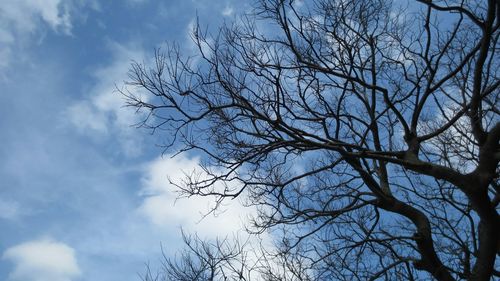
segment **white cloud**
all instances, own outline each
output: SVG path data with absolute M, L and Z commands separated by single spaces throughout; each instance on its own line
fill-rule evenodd
M 149 219 L 154 225 L 168 229 L 181 226 L 189 232 L 196 232 L 203 236 L 211 238 L 228 235 L 242 230 L 246 218 L 254 213 L 254 208 L 244 207 L 239 200 L 228 200 L 215 215 L 211 214 L 203 218 L 214 204 L 214 197 L 209 197 L 195 196 L 188 198 L 178 198 L 177 189 L 175 185 L 169 183 L 169 180 L 179 184 L 185 178 L 185 173 L 189 174 L 193 172 L 202 174 L 199 164 L 199 158 L 189 158 L 182 154 L 172 158 L 168 156 L 157 159 L 148 165 L 148 168 L 143 179 L 143 194 L 146 196 L 138 211 Z
M 73 1 L 69 0 L 5 0 L 0 7 L 0 70 L 4 69 L 10 65 L 14 50 L 21 47 L 20 41 L 29 41 L 36 32 L 41 30 L 48 26 L 51 30 L 65 34 L 71 34 L 72 24 L 70 12 L 73 7 Z
M 22 212 L 19 204 L 15 201 L 8 201 L 0 198 L 0 219 L 13 220 L 15 220 L 19 218 L 22 214 Z
M 72 27 L 71 24 L 69 10 L 68 1 L 58 0 L 47 0 L 43 1 L 37 0 L 8 0 L 3 2 L 0 8 L 0 13 L 3 17 L 2 24 L 3 29 L 7 25 L 19 31 L 28 31 L 32 32 L 37 28 L 40 21 L 49 25 L 53 30 L 69 33 Z
M 90 103 L 86 102 L 82 102 L 73 105 L 68 108 L 68 113 L 70 117 L 73 124 L 79 129 L 84 131 L 89 130 L 98 132 L 103 133 L 107 133 L 106 118 L 102 113 L 95 110 Z
M 81 272 L 76 260 L 74 250 L 66 244 L 54 241 L 50 239 L 43 239 L 26 242 L 12 247 L 4 252 L 2 258 L 10 261 L 14 263 L 14 270 L 9 273 L 9 280 L 22 281 L 71 281 L 80 276 Z
M 233 15 L 234 13 L 234 9 L 230 6 L 226 6 L 222 11 L 222 15 L 228 17 Z
M 117 92 L 116 87 L 122 87 L 124 81 L 128 79 L 128 72 L 130 68 L 132 60 L 139 61 L 143 61 L 145 54 L 140 48 L 129 45 L 123 45 L 116 43 L 110 43 L 109 49 L 114 58 L 110 63 L 95 70 L 93 74 L 96 82 L 94 87 L 90 89 L 87 100 L 79 101 L 68 108 L 66 112 L 68 118 L 72 125 L 79 131 L 91 136 L 95 135 L 106 136 L 109 132 L 116 133 L 120 144 L 125 155 L 134 156 L 140 152 L 140 136 L 135 129 L 131 126 L 138 122 L 141 117 L 132 110 L 127 110 L 123 108 L 125 104 L 124 97 Z
M 86 18 L 83 8 L 87 7 L 94 10 L 99 10 L 99 5 L 98 0 L 3 0 L 0 6 L 0 71 L 7 69 L 8 66 L 15 61 L 23 61 L 27 55 L 24 51 L 26 47 L 34 43 L 40 43 L 47 31 L 51 31 L 59 34 L 68 35 L 72 35 L 73 23 Z M 13 60 L 14 56 L 17 60 Z

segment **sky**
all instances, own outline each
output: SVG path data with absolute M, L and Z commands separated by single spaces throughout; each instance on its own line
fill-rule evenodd
M 198 155 L 184 154 L 173 158 L 168 154 L 162 155 L 161 136 L 130 126 L 141 119 L 134 111 L 123 107 L 123 99 L 115 90 L 123 89 L 132 60 L 148 62 L 153 56 L 154 50 L 168 42 L 177 42 L 187 55 L 195 50 L 189 35 L 195 19 L 215 32 L 223 22 L 230 21 L 250 6 L 234 0 L 187 0 L 183 1 L 123 0 L 1 0 L 0 9 L 0 280 L 15 281 L 90 281 L 139 280 L 149 262 L 154 270 L 164 253 L 172 256 L 180 246 L 180 227 L 208 238 L 233 233 L 241 228 L 243 218 L 252 212 L 235 201 L 225 206 L 225 212 L 217 217 L 210 216 L 200 221 L 202 216 L 212 203 L 210 199 L 198 198 L 180 201 L 168 179 L 180 180 L 184 171 L 196 170 L 200 159 Z

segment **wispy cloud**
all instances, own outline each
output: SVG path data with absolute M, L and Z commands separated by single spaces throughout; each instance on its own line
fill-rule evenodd
M 53 30 L 69 33 L 72 27 L 70 18 L 68 2 L 67 0 L 65 4 L 62 0 L 48 0 L 44 1 L 30 0 L 8 0 L 3 2 L 0 11 L 3 17 L 2 23 L 2 27 L 6 26 L 19 31 L 28 31 L 32 32 L 39 27 L 39 22 L 49 25 Z
M 134 156 L 141 152 L 141 147 L 140 136 L 135 129 L 131 126 L 139 121 L 141 117 L 131 110 L 126 110 L 123 108 L 125 104 L 123 97 L 117 91 L 117 87 L 124 88 L 124 83 L 128 78 L 128 73 L 132 61 L 143 61 L 145 56 L 143 51 L 138 47 L 133 45 L 124 45 L 112 42 L 109 45 L 109 51 L 112 56 L 112 61 L 108 64 L 97 68 L 93 73 L 95 84 L 89 91 L 86 99 L 78 102 L 69 107 L 67 111 L 67 115 L 71 123 L 78 131 L 91 137 L 95 136 L 108 137 L 111 133 L 115 134 L 124 154 L 130 156 Z
M 12 220 L 16 220 L 20 217 L 21 217 L 23 213 L 21 209 L 21 207 L 18 202 L 15 201 L 2 199 L 0 197 L 0 219 Z
M 233 15 L 234 14 L 234 10 L 231 6 L 227 5 L 222 11 L 221 14 L 224 16 L 228 17 Z
M 9 275 L 9 280 L 22 281 L 70 281 L 80 276 L 81 272 L 77 262 L 74 249 L 63 243 L 46 238 L 38 240 L 30 241 L 11 247 L 4 252 L 2 258 L 10 261 L 15 264 L 15 268 Z
M 72 26 L 72 22 L 71 11 L 74 7 L 73 1 L 53 0 L 40 1 L 36 0 L 5 0 L 0 7 L 0 70 L 5 69 L 11 62 L 15 48 L 20 48 L 20 41 L 24 41 L 33 37 L 38 31 L 49 28 L 52 31 L 68 35 L 71 34 Z
M 133 5 L 142 4 L 148 1 L 149 0 L 126 0 L 126 2 Z

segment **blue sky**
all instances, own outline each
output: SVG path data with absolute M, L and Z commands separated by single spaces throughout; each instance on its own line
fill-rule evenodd
M 152 58 L 154 49 L 167 42 L 178 42 L 187 54 L 194 51 L 189 38 L 190 28 L 198 16 L 201 22 L 214 29 L 249 7 L 233 0 L 196 0 L 174 1 L 132 0 L 115 1 L 83 0 L 3 0 L 0 9 L 0 182 L 0 280 L 18 281 L 121 280 L 140 280 L 138 274 L 143 273 L 148 261 L 154 268 L 161 256 L 160 244 L 168 255 L 179 247 L 180 225 L 187 230 L 209 237 L 231 233 L 239 229 L 242 216 L 251 212 L 235 202 L 227 206 L 227 212 L 217 218 L 209 217 L 199 223 L 200 215 L 211 203 L 209 199 L 175 200 L 176 196 L 166 178 L 179 179 L 183 171 L 196 169 L 199 159 L 197 155 L 184 155 L 171 159 L 168 154 L 161 158 L 161 135 L 149 135 L 146 131 L 130 127 L 141 117 L 123 107 L 122 97 L 115 92 L 115 87 L 122 87 L 132 60 L 147 61 Z

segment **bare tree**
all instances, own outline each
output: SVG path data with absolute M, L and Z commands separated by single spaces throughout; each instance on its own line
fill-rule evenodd
M 149 113 L 141 125 L 156 130 L 165 130 L 166 149 L 178 148 L 181 152 L 195 150 L 205 155 L 204 169 L 208 177 L 192 176 L 180 188 L 188 195 L 215 196 L 220 200 L 242 196 L 249 205 L 258 206 L 259 213 L 253 221 L 254 231 L 284 229 L 274 255 L 290 265 L 298 264 L 307 276 L 296 280 L 427 280 L 489 280 L 499 276 L 497 257 L 500 252 L 500 187 L 498 182 L 500 153 L 499 90 L 499 49 L 500 4 L 499 0 L 418 0 L 410 2 L 377 0 L 352 1 L 334 0 L 297 1 L 289 0 L 260 0 L 253 11 L 213 36 L 199 27 L 195 28 L 193 38 L 199 48 L 199 57 L 184 57 L 179 47 L 171 46 L 165 51 L 157 51 L 153 66 L 134 63 L 130 73 L 130 84 L 146 90 L 146 97 L 125 91 L 130 106 Z M 272 276 L 273 266 L 268 266 L 268 276 Z
M 163 266 L 161 271 L 154 275 L 149 268 L 143 279 L 145 281 L 193 281 L 236 280 L 245 281 L 250 280 L 250 274 L 252 270 L 247 258 L 247 254 L 244 250 L 246 242 L 240 243 L 239 239 L 217 239 L 213 243 L 202 239 L 195 235 L 189 235 L 183 232 L 182 233 L 183 240 L 186 247 L 183 251 L 173 258 L 169 258 L 164 254 Z

